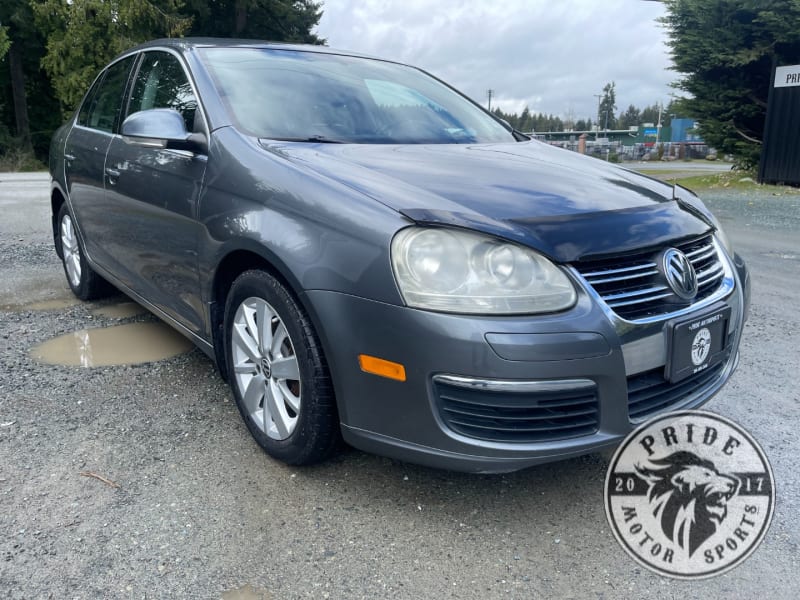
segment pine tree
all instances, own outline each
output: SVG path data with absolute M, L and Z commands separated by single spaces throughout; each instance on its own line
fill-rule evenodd
M 613 81 L 604 86 L 603 91 L 603 96 L 600 103 L 598 118 L 599 118 L 599 124 L 602 129 L 614 129 L 616 120 L 615 115 L 616 106 L 615 85 Z
M 662 20 L 669 34 L 669 43 L 675 68 L 683 77 L 674 85 L 690 95 L 680 103 L 690 116 L 699 120 L 701 135 L 705 141 L 720 151 L 734 155 L 743 167 L 758 163 L 763 133 L 772 67 L 773 63 L 788 65 L 800 63 L 800 0 L 667 0 L 667 14 Z

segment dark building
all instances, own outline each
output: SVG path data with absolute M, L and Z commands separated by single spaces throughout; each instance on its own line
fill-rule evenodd
M 773 77 L 773 84 L 770 91 L 758 179 L 762 183 L 779 183 L 793 185 L 800 185 L 800 65 L 776 67 Z

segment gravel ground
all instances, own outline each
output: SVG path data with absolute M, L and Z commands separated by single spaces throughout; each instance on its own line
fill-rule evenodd
M 71 301 L 59 263 L 51 248 L 46 176 L 0 174 L 0 437 L 0 596 L 6 598 L 532 598 L 536 597 L 659 598 L 759 597 L 793 599 L 800 596 L 798 502 L 800 397 L 797 386 L 800 271 L 800 195 L 721 192 L 706 196 L 754 273 L 754 298 L 738 373 L 707 407 L 742 424 L 759 440 L 771 459 L 777 485 L 777 511 L 764 543 L 748 561 L 721 577 L 691 583 L 664 579 L 636 565 L 615 542 L 607 526 L 601 493 L 608 459 L 590 456 L 502 476 L 475 476 L 431 470 L 349 450 L 323 465 L 293 469 L 269 459 L 252 441 L 212 363 L 197 350 L 160 362 L 134 366 L 83 368 L 42 365 L 28 358 L 29 348 L 53 336 L 83 328 L 155 319 L 145 314 L 116 320 L 91 311 L 125 298 L 90 304 Z M 44 299 L 64 307 L 33 311 L 30 304 Z M 80 473 L 94 472 L 118 487 Z

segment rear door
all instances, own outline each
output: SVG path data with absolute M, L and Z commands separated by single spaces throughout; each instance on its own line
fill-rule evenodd
M 207 155 L 185 151 L 143 147 L 129 142 L 117 134 L 111 141 L 106 160 L 106 219 L 116 238 L 107 248 L 115 272 L 122 282 L 195 333 L 202 336 L 204 323 L 198 271 L 197 246 L 201 229 L 196 219 L 198 199 L 207 163 Z M 180 58 L 169 51 L 145 51 L 131 85 L 127 114 L 155 108 L 172 108 L 183 116 L 188 131 L 209 134 L 190 79 Z
M 64 148 L 65 179 L 71 208 L 75 217 L 88 255 L 101 266 L 108 266 L 107 241 L 109 237 L 108 223 L 104 213 L 104 202 L 105 158 L 115 131 L 119 126 L 125 92 L 135 57 L 130 55 L 109 66 L 97 79 L 84 100 L 73 127 L 68 136 Z

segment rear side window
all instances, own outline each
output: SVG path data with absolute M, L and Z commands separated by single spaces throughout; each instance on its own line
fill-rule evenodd
M 178 111 L 183 117 L 188 131 L 194 131 L 194 122 L 198 104 L 187 76 L 178 59 L 173 55 L 166 52 L 154 51 L 145 54 L 133 85 L 129 107 L 128 114 L 156 108 L 169 108 Z
M 116 131 L 119 125 L 122 107 L 123 97 L 134 57 L 130 56 L 109 67 L 102 78 L 98 80 L 93 89 L 87 96 L 86 100 L 79 113 L 78 124 L 110 133 Z
M 92 102 L 98 90 L 104 79 L 105 73 L 97 79 L 94 84 L 88 93 L 87 93 L 83 103 L 79 111 L 77 122 L 80 125 L 88 127 L 90 110 L 92 106 Z

